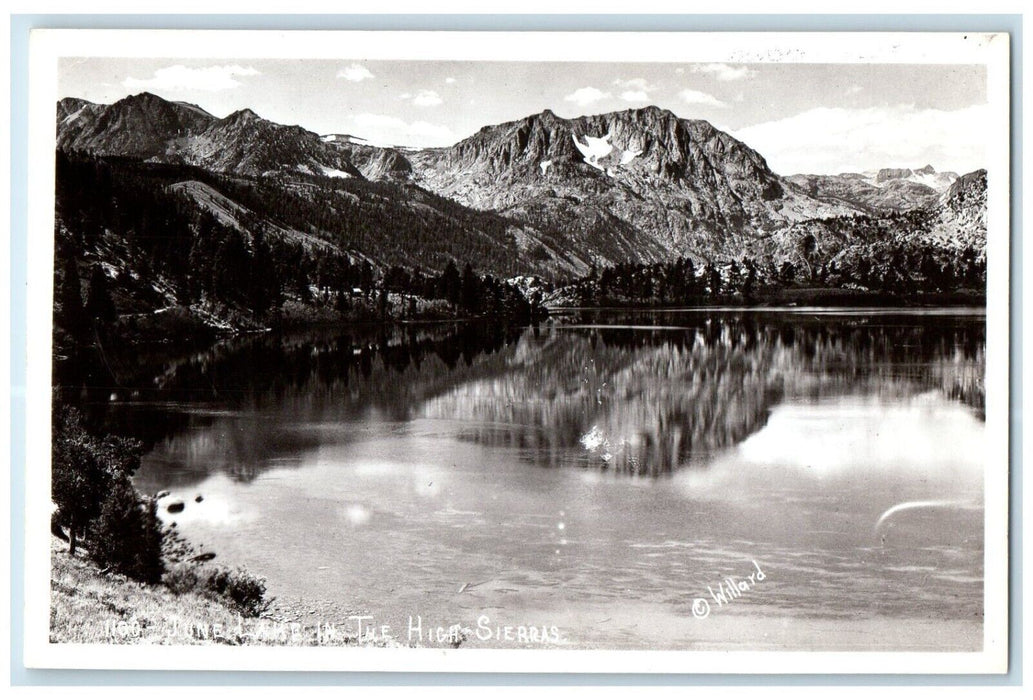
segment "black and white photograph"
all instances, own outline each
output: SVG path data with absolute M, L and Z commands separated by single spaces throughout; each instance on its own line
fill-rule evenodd
M 1005 672 L 1007 647 L 1008 387 L 1008 36 L 1004 34 L 733 34 L 50 31 L 34 35 L 30 326 L 31 422 L 43 437 L 28 477 L 26 656 L 43 666 L 321 669 Z M 852 652 L 821 663 L 801 652 Z

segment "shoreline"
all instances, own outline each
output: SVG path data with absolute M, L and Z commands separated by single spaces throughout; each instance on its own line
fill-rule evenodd
M 317 630 L 286 617 L 274 601 L 269 612 L 257 617 L 245 617 L 221 600 L 194 592 L 173 593 L 165 584 L 147 585 L 113 574 L 103 572 L 83 555 L 70 557 L 62 541 L 51 538 L 50 624 L 49 637 L 51 643 L 91 644 L 142 644 L 175 645 L 216 644 L 234 646 L 310 646 L 386 646 L 360 639 L 340 625 L 329 624 Z
M 903 295 L 845 289 L 820 288 L 807 288 L 787 289 L 754 294 L 749 297 L 733 296 L 688 298 L 681 302 L 654 303 L 642 300 L 605 298 L 589 304 L 568 304 L 560 303 L 563 298 L 545 304 L 550 313 L 574 308 L 581 309 L 616 310 L 658 310 L 697 309 L 702 310 L 737 309 L 746 310 L 789 309 L 810 307 L 847 309 L 858 308 L 916 310 L 928 308 L 986 308 L 986 295 L 981 293 L 949 292 Z
M 71 559 L 55 537 L 51 547 L 51 643 L 264 646 L 413 647 L 427 648 L 628 650 L 755 651 L 975 652 L 983 649 L 983 620 L 877 617 L 867 619 L 796 616 L 781 610 L 720 611 L 705 619 L 670 614 L 654 605 L 641 604 L 617 607 L 595 603 L 573 612 L 568 608 L 521 612 L 522 619 L 547 620 L 559 630 L 559 641 L 528 641 L 516 626 L 510 636 L 478 637 L 477 616 L 461 620 L 462 638 L 453 637 L 446 626 L 437 640 L 429 635 L 438 629 L 426 619 L 427 636 L 420 641 L 403 628 L 392 628 L 385 634 L 377 621 L 360 636 L 356 631 L 356 616 L 372 618 L 368 613 L 347 609 L 342 603 L 328 600 L 276 599 L 268 612 L 257 618 L 245 618 L 220 601 L 191 592 L 174 594 L 163 585 L 148 586 L 103 572 L 82 556 Z M 591 630 L 590 640 L 577 630 Z
M 811 303 L 756 301 L 749 303 L 726 300 L 720 303 L 693 305 L 554 305 L 546 307 L 548 313 L 525 323 L 504 317 L 468 316 L 449 318 L 408 319 L 404 318 L 326 320 L 281 324 L 259 328 L 242 328 L 176 338 L 169 336 L 145 338 L 123 338 L 119 341 L 136 348 L 160 348 L 168 346 L 175 340 L 184 341 L 194 350 L 202 350 L 227 341 L 250 337 L 294 334 L 344 328 L 393 326 L 420 328 L 451 325 L 488 324 L 494 327 L 528 327 L 561 319 L 566 314 L 591 312 L 656 313 L 826 313 L 883 315 L 887 314 L 938 313 L 946 315 L 986 315 L 985 298 L 980 300 L 959 300 L 934 303 L 911 304 L 900 300 L 887 304 L 859 303 L 872 300 L 858 299 L 843 303 L 819 299 Z M 91 345 L 74 348 L 55 346 L 55 360 L 64 361 L 96 347 Z

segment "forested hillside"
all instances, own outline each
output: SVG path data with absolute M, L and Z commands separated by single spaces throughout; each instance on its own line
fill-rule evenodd
M 506 242 L 502 218 L 468 210 L 447 200 L 417 192 L 410 208 L 383 191 L 391 186 L 366 182 L 236 177 L 191 166 L 156 164 L 58 151 L 57 160 L 56 233 L 56 295 L 58 324 L 69 340 L 89 336 L 95 323 L 132 337 L 254 328 L 290 321 L 527 314 L 530 307 L 519 291 L 491 275 L 477 274 L 469 260 L 510 272 L 519 264 Z

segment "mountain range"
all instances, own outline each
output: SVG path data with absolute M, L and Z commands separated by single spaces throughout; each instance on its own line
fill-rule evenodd
M 985 246 L 985 170 L 959 177 L 929 167 L 834 175 L 781 175 L 774 172 L 759 152 L 703 120 L 682 118 L 667 110 L 651 107 L 566 119 L 548 110 L 510 122 L 489 126 L 449 147 L 417 149 L 372 146 L 354 135 L 320 135 L 300 127 L 274 123 L 245 108 L 220 119 L 197 106 L 143 93 L 106 105 L 68 97 L 57 104 L 57 146 L 62 152 L 199 170 L 223 177 L 203 183 L 185 173 L 175 184 L 183 197 L 240 228 L 258 219 L 283 236 L 315 248 L 326 247 L 382 267 L 394 264 L 437 270 L 464 255 L 481 268 L 504 275 L 523 273 L 557 277 L 585 274 L 593 265 L 663 262 L 682 255 L 700 262 L 739 259 L 744 253 L 778 262 L 799 258 L 798 232 L 818 230 L 818 250 L 831 260 L 848 245 L 850 221 L 890 218 L 912 211 L 923 212 L 922 241 L 947 249 Z M 362 218 L 362 236 L 338 222 L 325 225 L 293 214 L 314 207 Z M 264 192 L 263 197 L 243 198 L 229 183 L 246 182 Z M 407 245 L 409 228 L 421 227 L 425 247 Z M 290 200 L 275 208 L 263 203 L 283 197 Z M 916 232 L 900 230 L 899 236 L 915 238 Z
M 937 172 L 930 164 L 917 170 L 888 168 L 864 173 L 844 173 L 836 175 L 792 175 L 788 179 L 810 195 L 824 200 L 837 202 L 872 215 L 903 211 L 930 206 L 957 180 L 959 174 L 952 172 Z

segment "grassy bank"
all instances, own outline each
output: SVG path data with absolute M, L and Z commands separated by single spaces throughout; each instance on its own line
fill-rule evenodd
M 55 643 L 191 645 L 203 644 L 301 646 L 351 646 L 360 644 L 355 635 L 336 622 L 287 622 L 274 611 L 267 616 L 252 618 L 242 616 L 224 601 L 193 591 L 175 593 L 165 585 L 145 585 L 120 575 L 103 572 L 81 552 L 72 558 L 68 553 L 66 544 L 54 537 L 51 546 L 50 642 Z

